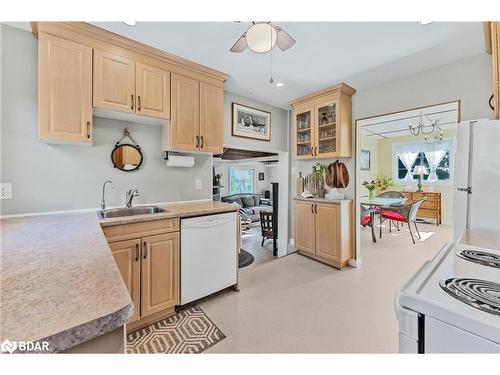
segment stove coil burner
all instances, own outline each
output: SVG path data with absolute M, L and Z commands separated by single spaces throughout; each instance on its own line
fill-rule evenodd
M 492 253 L 482 251 L 474 250 L 463 250 L 459 252 L 458 251 L 457 255 L 462 258 L 469 261 L 479 264 L 497 268 L 500 268 L 500 256 Z
M 479 279 L 459 278 L 450 278 L 445 280 L 441 280 L 439 283 L 442 289 L 455 298 L 463 302 L 480 310 L 496 315 L 500 315 L 500 284 L 493 282 Z

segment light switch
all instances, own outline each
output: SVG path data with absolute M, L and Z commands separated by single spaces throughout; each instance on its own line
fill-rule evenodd
M 195 189 L 197 190 L 201 190 L 202 188 L 202 183 L 201 179 L 196 179 L 195 182 Z
M 0 199 L 12 199 L 12 192 L 11 183 L 0 183 Z

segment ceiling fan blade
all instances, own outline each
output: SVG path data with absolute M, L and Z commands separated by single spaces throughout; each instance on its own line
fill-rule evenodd
M 276 45 L 283 51 L 285 51 L 293 46 L 296 42 L 291 36 L 280 27 L 279 26 L 275 26 L 275 28 L 277 32 L 277 40 Z
M 243 52 L 246 48 L 247 47 L 246 36 L 246 31 L 230 49 L 230 51 L 235 53 L 239 53 Z

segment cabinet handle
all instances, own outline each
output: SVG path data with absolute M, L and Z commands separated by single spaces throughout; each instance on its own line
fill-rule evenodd
M 315 145 L 314 150 L 315 156 L 319 155 L 317 153 L 317 148 Z
M 198 134 L 196 137 L 196 148 L 199 148 L 199 142 L 200 140 Z
M 140 111 L 141 111 L 141 98 L 142 97 L 138 96 L 138 106 L 137 110 Z
M 131 110 L 134 110 L 134 96 L 135 95 L 131 94 Z
M 139 259 L 139 243 L 136 243 L 136 254 L 135 261 L 138 261 Z
M 203 149 L 204 141 L 204 137 L 203 136 L 199 137 L 201 138 L 201 143 L 200 148 Z
M 314 213 L 314 204 L 312 204 L 311 207 L 311 212 Z
M 311 147 L 311 155 L 313 158 L 314 154 L 314 147 Z
M 315 214 L 319 213 L 317 211 L 317 204 L 314 205 L 315 209 L 314 207 L 315 213 Z
M 90 121 L 87 121 L 86 124 L 87 135 L 87 139 L 90 139 Z
M 147 242 L 145 241 L 143 242 L 144 250 L 144 254 L 143 259 L 146 259 L 147 257 Z

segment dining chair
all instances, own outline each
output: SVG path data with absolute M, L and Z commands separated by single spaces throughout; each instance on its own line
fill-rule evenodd
M 404 199 L 406 198 L 405 194 L 399 191 L 386 191 L 381 193 L 376 197 L 385 198 L 399 198 Z M 389 206 L 383 206 L 379 208 L 380 211 L 389 210 L 392 208 Z M 398 231 L 400 230 L 398 222 L 395 222 L 394 224 Z M 389 221 L 389 231 L 391 231 L 391 225 L 394 223 L 391 221 Z M 381 239 L 381 234 L 382 228 L 380 225 L 380 237 Z M 381 218 L 381 225 L 383 221 L 381 216 Z
M 273 220 L 273 213 L 271 212 L 261 211 L 260 214 L 261 231 L 262 237 L 262 241 L 261 246 L 263 246 L 266 239 L 272 239 L 274 238 L 273 233 L 274 235 Z
M 422 203 L 422 202 L 426 200 L 426 197 L 421 198 L 421 199 L 411 202 L 406 203 L 402 205 L 395 206 L 391 206 L 389 210 L 381 212 L 380 217 L 380 225 L 382 226 L 383 219 L 385 219 L 408 224 L 408 226 L 413 244 L 415 244 L 414 236 L 413 235 L 410 224 L 413 223 L 417 232 L 418 238 L 421 239 L 421 236 L 418 229 L 416 222 L 416 216 L 418 209 Z M 380 238 L 382 234 L 382 230 L 380 230 Z

